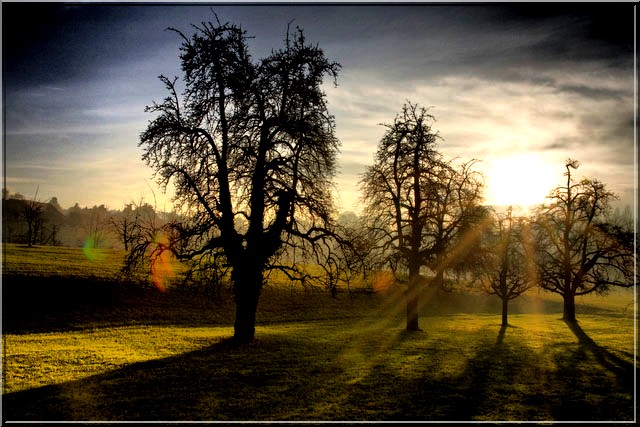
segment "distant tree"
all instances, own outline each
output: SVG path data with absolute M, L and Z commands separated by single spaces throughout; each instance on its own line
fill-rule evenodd
M 284 249 L 305 242 L 315 254 L 322 254 L 316 248 L 332 235 L 332 213 L 331 179 L 334 174 L 339 143 L 334 134 L 334 118 L 329 114 L 321 85 L 326 74 L 336 80 L 339 64 L 328 61 L 321 48 L 307 43 L 302 30 L 287 35 L 283 48 L 256 62 L 249 56 L 246 31 L 235 25 L 218 21 L 194 26 L 196 33 L 189 37 L 174 29 L 183 39 L 180 51 L 181 68 L 184 74 L 184 92 L 180 97 L 177 78 L 160 77 L 169 94 L 164 100 L 147 107 L 147 111 L 157 114 L 140 138 L 144 159 L 156 172 L 162 185 L 173 182 L 176 190 L 176 200 L 186 220 L 172 223 L 173 237 L 155 245 L 157 251 L 170 250 L 181 260 L 219 254 L 230 267 L 236 308 L 234 338 L 239 341 L 251 341 L 255 333 L 255 316 L 265 272 Z
M 374 163 L 367 168 L 361 182 L 365 203 L 365 213 L 370 231 L 380 243 L 378 248 L 388 266 L 398 278 L 407 277 L 407 330 L 419 330 L 418 313 L 420 288 L 429 283 L 442 287 L 444 272 L 454 264 L 458 246 L 464 243 L 463 232 L 471 229 L 470 224 L 476 221 L 481 197 L 482 183 L 478 174 L 471 169 L 473 162 L 464 164 L 458 169 L 436 150 L 438 135 L 432 128 L 434 117 L 415 104 L 407 103 L 392 124 L 385 125 L 387 130 L 378 146 Z M 434 275 L 428 282 L 420 273 L 423 268 L 429 268 Z
M 530 229 L 525 218 L 513 218 L 511 206 L 504 215 L 495 213 L 495 220 L 491 227 L 486 227 L 477 270 L 482 289 L 487 293 L 499 297 L 502 302 L 502 326 L 508 326 L 508 303 L 521 295 L 533 286 L 535 268 L 532 263 L 533 255 Z
M 634 232 L 610 221 L 611 202 L 617 197 L 606 189 L 606 185 L 595 179 L 584 179 L 575 183 L 571 172 L 579 167 L 579 161 L 569 159 L 565 164 L 566 184 L 555 188 L 549 196 L 551 203 L 540 208 L 535 223 L 535 233 L 537 252 L 538 271 L 541 287 L 562 296 L 564 301 L 564 309 L 563 320 L 570 322 L 576 322 L 575 297 L 591 293 L 606 293 L 612 286 L 627 287 L 633 286 L 635 277 Z
M 140 236 L 141 231 L 140 224 L 141 219 L 139 211 L 133 203 L 129 203 L 124 207 L 122 211 L 109 217 L 109 222 L 124 246 L 125 251 L 128 252 L 132 243 L 134 243 Z
M 50 234 L 49 239 L 50 244 L 54 246 L 58 246 L 62 244 L 61 243 L 58 237 L 60 229 L 60 225 L 53 223 L 55 224 L 51 224 Z
M 37 190 L 33 200 L 27 201 L 22 209 L 21 216 L 25 221 L 27 225 L 27 244 L 29 248 L 36 244 L 38 234 L 42 225 L 43 219 L 44 205 L 37 201 Z
M 87 210 L 85 218 L 86 222 L 85 225 L 87 234 L 85 242 L 85 246 L 95 248 L 99 248 L 104 246 L 107 240 L 106 231 L 108 223 L 108 212 L 106 208 L 104 205 L 97 206 L 97 205 L 92 208 Z
M 57 197 L 52 197 L 49 202 L 49 204 L 59 212 L 63 214 L 64 210 L 60 205 L 58 201 Z
M 462 164 L 457 167 L 450 162 L 446 163 L 445 167 L 435 169 L 427 209 L 425 235 L 431 247 L 431 258 L 427 265 L 434 275 L 430 284 L 444 290 L 449 291 L 453 290 L 453 284 L 445 279 L 445 273 L 450 270 L 460 271 L 465 269 L 470 254 L 475 250 L 482 231 L 487 224 L 487 209 L 482 205 L 483 179 L 480 173 L 472 169 L 477 161 L 473 160 Z
M 360 283 L 362 287 L 370 288 L 369 277 L 374 270 L 376 265 L 380 264 L 375 250 L 376 242 L 372 241 L 371 235 L 367 230 L 365 221 L 352 212 L 344 212 L 339 217 L 337 221 L 340 235 L 344 243 L 338 246 L 336 250 L 339 254 L 337 263 L 338 279 L 345 283 L 350 291 L 352 283 Z

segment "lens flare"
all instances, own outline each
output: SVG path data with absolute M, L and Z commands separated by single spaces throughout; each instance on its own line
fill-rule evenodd
M 106 257 L 106 254 L 100 249 L 96 247 L 96 240 L 91 236 L 87 238 L 83 246 L 83 252 L 87 259 L 93 262 L 103 261 Z
M 392 273 L 388 271 L 382 271 L 374 273 L 372 280 L 372 285 L 374 292 L 383 292 L 387 290 L 394 284 L 395 280 Z
M 165 292 L 169 284 L 176 276 L 177 265 L 178 261 L 172 252 L 168 248 L 168 238 L 163 234 L 158 234 L 153 241 L 158 244 L 157 249 L 151 254 L 151 265 L 150 270 L 152 282 L 161 292 Z

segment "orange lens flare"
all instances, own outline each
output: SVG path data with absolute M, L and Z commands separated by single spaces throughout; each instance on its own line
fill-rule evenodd
M 386 271 L 375 272 L 372 279 L 372 286 L 375 292 L 383 292 L 387 290 L 394 284 L 395 280 L 393 273 Z
M 154 252 L 151 257 L 151 267 L 150 269 L 152 282 L 161 292 L 165 292 L 171 281 L 177 276 L 176 269 L 177 260 L 171 251 L 165 248 L 169 240 L 162 233 L 154 238 L 154 242 L 158 244 L 158 248 Z

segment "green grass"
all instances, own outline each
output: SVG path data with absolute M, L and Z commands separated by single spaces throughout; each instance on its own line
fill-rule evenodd
M 578 299 L 578 327 L 570 327 L 560 320 L 562 306 L 556 295 L 533 293 L 512 303 L 509 328 L 500 328 L 500 300 L 482 295 L 425 293 L 420 322 L 423 332 L 404 332 L 404 301 L 400 288 L 370 295 L 341 293 L 334 299 L 325 292 L 302 290 L 279 282 L 266 287 L 259 303 L 256 341 L 239 347 L 231 343 L 234 307 L 227 292 L 217 299 L 177 287 L 161 292 L 151 286 L 115 281 L 112 262 L 105 257 L 104 273 L 87 276 L 63 275 L 52 267 L 46 275 L 33 261 L 29 275 L 17 274 L 17 267 L 8 263 L 12 256 L 24 266 L 29 255 L 67 258 L 69 265 L 78 262 L 78 252 L 40 247 L 34 251 L 6 254 L 4 269 L 13 272 L 3 279 L 3 420 L 299 420 L 320 421 L 343 420 L 510 420 L 523 421 L 634 420 L 634 338 L 633 293 L 624 291 Z
M 513 326 L 502 332 L 496 315 L 459 315 L 426 317 L 426 332 L 408 333 L 402 330 L 402 319 L 373 317 L 353 322 L 331 321 L 285 323 L 259 326 L 255 343 L 236 347 L 225 340 L 232 332 L 230 327 L 124 327 L 81 332 L 5 336 L 5 379 L 4 410 L 9 419 L 82 420 L 539 420 L 630 420 L 633 415 L 633 342 L 627 338 L 634 333 L 631 320 L 604 328 L 601 316 L 585 315 L 579 325 L 595 344 L 582 340 L 554 315 L 513 315 Z
M 108 249 L 91 249 L 45 246 L 37 246 L 29 248 L 25 245 L 9 244 L 3 244 L 3 274 L 13 274 L 33 276 L 60 276 L 83 277 L 95 277 L 110 278 L 116 276 L 123 264 L 125 252 Z

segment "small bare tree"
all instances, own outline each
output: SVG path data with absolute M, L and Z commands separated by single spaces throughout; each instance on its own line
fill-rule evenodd
M 123 243 L 125 251 L 128 252 L 138 233 L 140 232 L 139 227 L 139 218 L 137 210 L 134 208 L 133 203 L 128 203 L 120 213 L 109 216 L 109 222 L 118 236 L 120 241 Z
M 502 302 L 502 327 L 508 326 L 508 303 L 521 295 L 533 286 L 535 268 L 531 268 L 533 255 L 530 229 L 525 218 L 513 218 L 511 206 L 504 215 L 495 214 L 495 221 L 491 227 L 487 227 L 480 250 L 481 254 L 477 264 L 481 287 L 486 293 L 499 297 Z
M 25 221 L 27 225 L 27 244 L 29 248 L 36 244 L 37 238 L 43 222 L 44 204 L 37 201 L 37 195 L 38 191 L 36 190 L 33 200 L 26 201 L 20 215 Z

